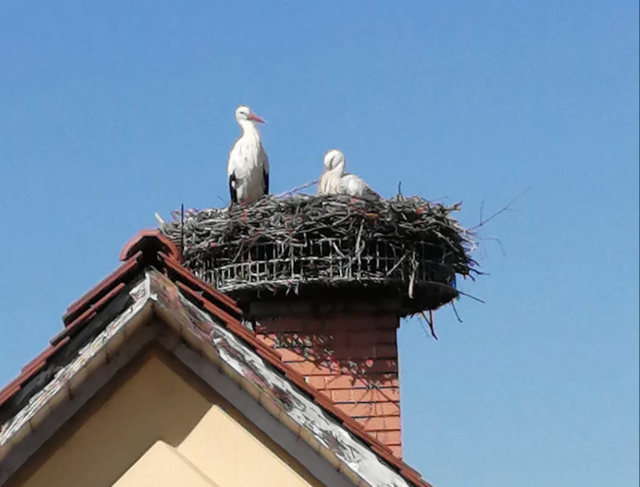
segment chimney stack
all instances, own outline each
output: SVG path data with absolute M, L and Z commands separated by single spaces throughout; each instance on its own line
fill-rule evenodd
M 258 336 L 282 355 L 284 362 L 302 375 L 308 383 L 323 393 L 336 404 L 338 408 L 361 424 L 367 432 L 390 448 L 397 457 L 402 457 L 398 355 L 396 335 L 399 324 L 399 318 L 372 312 L 360 311 L 340 314 L 296 316 L 288 316 L 260 321 L 256 326 Z

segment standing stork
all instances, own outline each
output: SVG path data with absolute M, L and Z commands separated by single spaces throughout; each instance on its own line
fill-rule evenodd
M 324 157 L 324 170 L 319 180 L 318 187 L 318 194 L 322 195 L 339 194 L 348 195 L 370 200 L 378 200 L 382 198 L 365 183 L 362 179 L 355 175 L 345 173 L 346 165 L 344 154 L 338 150 L 329 150 Z
M 257 123 L 265 124 L 264 120 L 257 116 L 246 106 L 239 106 L 235 113 L 236 120 L 241 129 L 241 134 L 236 140 L 229 153 L 227 166 L 228 182 L 232 204 L 249 204 L 258 200 L 269 192 L 269 161 L 260 139 L 260 135 L 256 125 Z

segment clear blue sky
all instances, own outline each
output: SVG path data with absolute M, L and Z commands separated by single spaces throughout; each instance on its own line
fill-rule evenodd
M 116 267 L 119 248 L 140 228 L 153 226 L 155 210 L 166 216 L 183 202 L 190 207 L 220 206 L 227 197 L 224 161 L 237 132 L 232 113 L 237 104 L 248 104 L 269 122 L 262 132 L 272 163 L 272 190 L 277 193 L 316 179 L 324 150 L 337 146 L 346 152 L 349 166 L 385 196 L 393 195 L 401 179 L 404 193 L 465 202 L 461 218 L 467 226 L 477 223 L 482 201 L 488 214 L 530 186 L 531 192 L 481 234 L 499 238 L 505 250 L 487 239 L 476 256 L 489 275 L 463 289 L 488 301 L 484 306 L 466 299 L 458 305 L 465 324 L 458 324 L 450 307 L 436 313 L 440 342 L 428 339 L 417 321 L 405 322 L 400 332 L 402 406 L 406 460 L 439 487 L 585 487 L 638 485 L 638 248 L 638 130 L 638 2 L 564 1 L 375 2 L 366 0 L 307 2 L 61 1 L 1 2 L 0 28 L 0 383 L 6 383 L 59 331 L 64 308 Z

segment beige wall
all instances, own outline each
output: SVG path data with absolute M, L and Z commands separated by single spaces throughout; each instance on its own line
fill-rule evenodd
M 115 485 L 115 487 L 170 487 L 177 486 L 200 487 L 220 487 L 207 476 L 201 472 L 174 448 L 159 440 L 142 458 L 135 463 Z
M 104 391 L 69 425 L 54 438 L 11 482 L 11 487 L 158 487 L 178 485 L 182 487 L 237 487 L 241 486 L 292 487 L 320 486 L 304 469 L 250 424 L 225 401 L 170 359 L 159 352 L 153 350 L 121 376 L 109 391 Z

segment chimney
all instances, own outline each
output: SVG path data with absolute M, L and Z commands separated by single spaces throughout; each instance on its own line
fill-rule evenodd
M 356 420 L 369 433 L 391 449 L 398 458 L 402 457 L 398 355 L 396 333 L 399 326 L 399 318 L 372 312 L 359 311 L 341 314 L 290 316 L 260 321 L 256 326 L 258 336 L 282 355 L 284 362 L 304 376 L 307 382 L 330 398 L 339 409 Z

